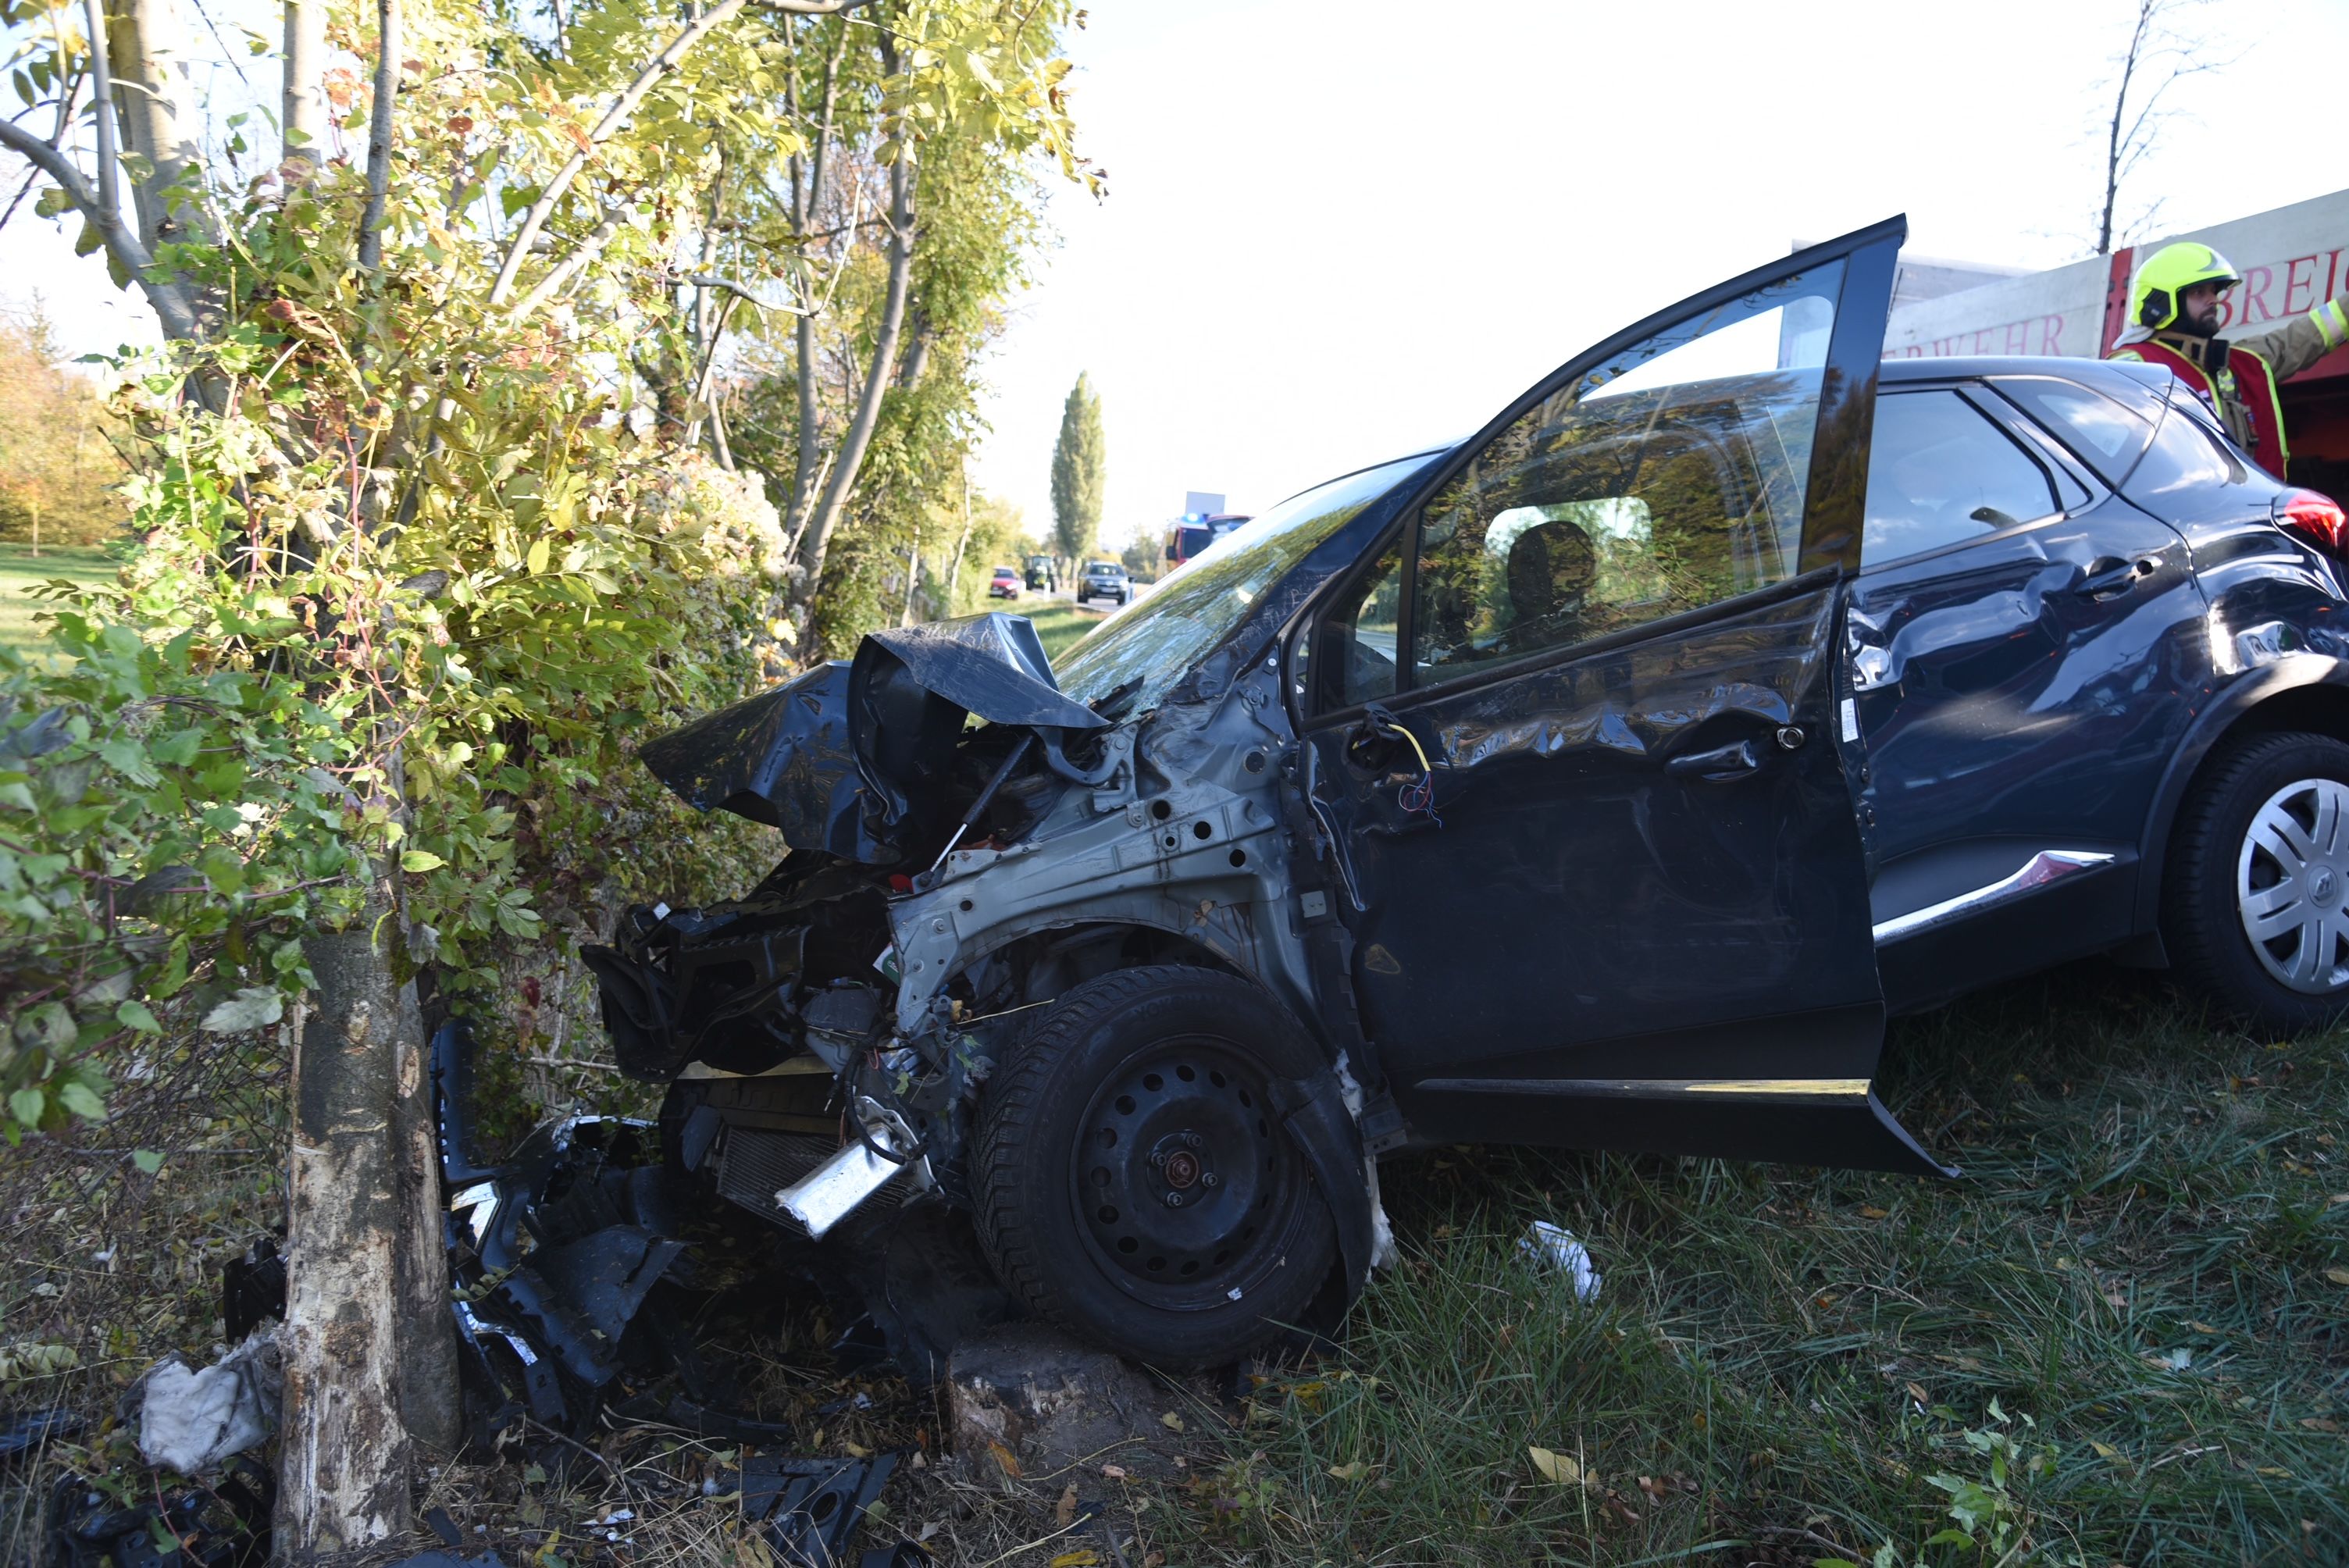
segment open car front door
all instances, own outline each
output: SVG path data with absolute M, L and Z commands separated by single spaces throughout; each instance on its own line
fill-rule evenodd
M 1942 1172 L 1873 1096 L 1883 1017 L 1855 795 L 1861 756 L 1848 736 L 1837 653 L 1844 584 L 1857 567 L 1877 369 L 1904 220 L 1894 219 L 1705 291 L 1572 359 L 1431 471 L 1394 536 L 1318 609 L 1298 645 L 1312 806 L 1340 850 L 1363 1018 L 1407 1121 L 1428 1140 L 1527 1142 Z

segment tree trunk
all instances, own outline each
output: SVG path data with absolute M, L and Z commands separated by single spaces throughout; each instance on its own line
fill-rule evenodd
M 304 166 L 300 178 L 322 162 L 328 121 L 323 82 L 326 61 L 326 5 L 323 0 L 284 0 L 284 81 L 282 96 L 283 163 Z M 296 170 L 287 170 L 289 183 L 297 178 Z
M 844 511 L 876 424 L 884 395 L 890 385 L 905 316 L 915 239 L 913 203 L 915 148 L 910 139 L 900 144 L 891 172 L 891 238 L 887 290 L 870 365 L 852 421 L 837 447 L 827 483 L 809 517 L 798 550 L 802 575 L 792 590 L 798 620 L 803 631 L 821 580 L 831 535 Z
M 409 1299 L 399 1282 L 407 1225 L 400 1085 L 423 1082 L 420 1021 L 412 988 L 398 985 L 375 934 L 391 927 L 380 882 L 349 930 L 305 937 L 304 950 L 316 981 L 316 1004 L 297 1045 L 293 1078 L 294 1135 L 289 1176 L 289 1286 L 283 1342 L 285 1376 L 275 1548 L 280 1562 L 299 1564 L 368 1546 L 408 1529 L 410 1440 L 400 1416 L 401 1320 Z
M 129 150 L 152 167 L 151 177 L 132 181 L 140 234 L 150 255 L 158 244 L 183 240 L 210 229 L 193 189 L 174 190 L 200 153 L 186 111 L 192 107 L 192 90 L 186 73 L 185 27 L 175 0 L 122 0 L 122 9 L 109 19 L 109 50 L 119 119 Z

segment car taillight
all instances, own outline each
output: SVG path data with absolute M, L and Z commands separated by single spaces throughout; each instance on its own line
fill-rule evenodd
M 2349 517 L 2338 502 L 2321 493 L 2304 489 L 2292 489 L 2277 496 L 2271 515 L 2277 525 L 2335 559 L 2349 559 Z

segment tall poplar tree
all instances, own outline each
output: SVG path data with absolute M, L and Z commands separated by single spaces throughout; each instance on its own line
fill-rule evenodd
M 1064 414 L 1052 463 L 1051 488 L 1055 542 L 1061 554 L 1075 567 L 1097 546 L 1105 473 L 1105 447 L 1099 397 L 1091 389 L 1087 377 L 1081 373 L 1064 405 Z

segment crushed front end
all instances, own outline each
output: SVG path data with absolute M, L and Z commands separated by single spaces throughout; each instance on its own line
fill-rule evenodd
M 1134 965 L 1188 965 L 1247 977 L 1303 1021 L 1318 1017 L 1292 880 L 1281 770 L 1296 754 L 1269 667 L 1190 679 L 1145 714 L 1126 716 L 1119 691 L 1083 707 L 1061 694 L 1027 620 L 997 614 L 868 636 L 853 663 L 831 665 L 643 747 L 644 761 L 692 805 L 733 810 L 780 829 L 789 848 L 783 861 L 744 898 L 697 908 L 632 907 L 608 946 L 588 949 L 619 1066 L 635 1078 L 670 1085 L 661 1126 L 665 1159 L 716 1195 L 792 1235 L 885 1248 L 879 1228 L 900 1211 L 971 1207 L 970 1147 L 981 1086 L 1042 1008 L 1083 982 Z M 1307 1151 L 1320 1182 L 1359 1195 L 1364 1162 L 1346 1112 L 1321 1106 L 1315 1124 L 1343 1128 Z M 1348 1270 L 1359 1282 L 1369 1211 L 1342 1217 Z

